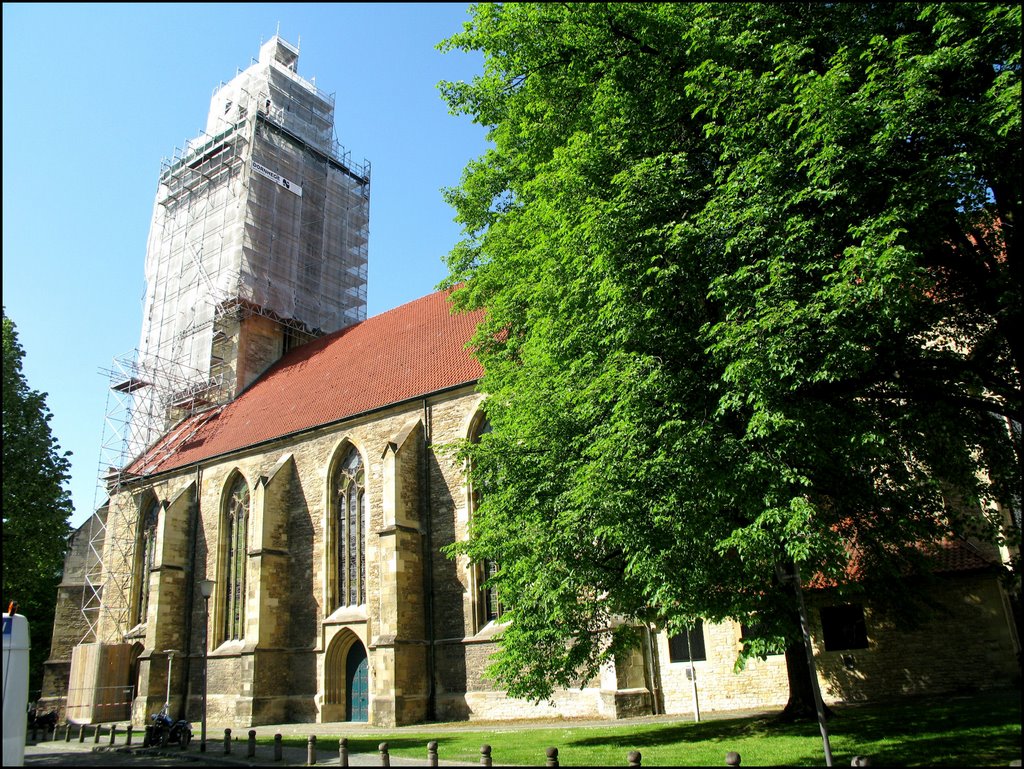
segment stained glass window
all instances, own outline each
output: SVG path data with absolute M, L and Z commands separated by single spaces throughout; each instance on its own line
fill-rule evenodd
M 225 516 L 225 524 L 222 530 L 226 543 L 225 566 L 225 582 L 224 640 L 236 640 L 244 637 L 246 592 L 247 542 L 247 532 L 249 505 L 249 490 L 245 479 L 239 475 L 235 480 L 228 495 Z
M 498 619 L 503 612 L 498 598 L 496 585 L 485 586 L 486 582 L 498 572 L 498 566 L 494 561 L 484 560 L 476 564 L 476 612 L 478 628 Z M 490 433 L 492 428 L 486 417 L 481 417 L 476 424 L 471 437 L 474 442 L 479 441 L 482 435 Z M 473 488 L 471 498 L 471 516 L 479 506 L 483 495 L 478 483 Z
M 335 498 L 336 564 L 337 579 L 336 587 L 339 606 L 353 606 L 365 603 L 365 584 L 366 580 L 364 527 L 366 522 L 365 479 L 361 455 L 353 446 L 339 464 L 334 479 Z
M 160 507 L 159 502 L 153 498 L 145 508 L 143 514 L 140 518 L 140 529 L 137 548 L 138 572 L 135 624 L 146 622 L 148 613 L 150 574 L 155 565 L 157 525 Z

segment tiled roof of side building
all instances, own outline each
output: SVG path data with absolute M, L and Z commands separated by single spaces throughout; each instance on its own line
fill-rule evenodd
M 196 414 L 176 426 L 126 470 L 128 474 L 147 475 L 172 470 L 290 434 L 329 424 L 377 409 L 477 381 L 484 371 L 466 348 L 484 312 L 453 314 L 448 301 L 449 292 L 436 292 L 309 343 L 286 354 L 231 403 L 214 410 Z

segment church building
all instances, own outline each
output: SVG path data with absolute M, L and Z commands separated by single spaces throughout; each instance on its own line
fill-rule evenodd
M 486 431 L 477 384 L 483 372 L 467 348 L 480 315 L 451 313 L 447 292 L 433 293 L 373 317 L 365 317 L 369 165 L 355 165 L 333 140 L 333 100 L 297 74 L 298 49 L 275 37 L 261 48 L 259 60 L 213 94 L 206 132 L 166 165 L 161 175 L 146 259 L 147 297 L 139 356 L 112 387 L 131 402 L 123 457 L 105 478 L 109 499 L 75 535 L 67 557 L 42 702 L 78 723 L 132 719 L 137 726 L 169 701 L 172 713 L 198 720 L 205 691 L 210 724 L 237 727 L 290 722 L 365 721 L 386 727 L 435 720 L 626 716 L 783 706 L 789 694 L 784 656 L 755 660 L 733 672 L 744 629 L 736 623 L 698 625 L 679 637 L 648 627 L 639 647 L 608 664 L 596 678 L 539 704 L 508 698 L 484 673 L 504 625 L 498 600 L 485 587 L 487 566 L 448 556 L 444 548 L 467 537 L 474 503 L 456 446 Z M 1000 553 L 960 541 L 936 554 L 932 618 L 914 627 L 870 604 L 836 603 L 827 590 L 807 591 L 821 687 L 828 703 L 1009 685 L 1018 671 L 1011 606 L 998 580 Z

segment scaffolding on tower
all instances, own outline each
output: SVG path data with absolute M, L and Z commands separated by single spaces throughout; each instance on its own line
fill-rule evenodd
M 131 626 L 133 583 L 140 579 L 134 551 L 147 479 L 128 475 L 128 468 L 174 425 L 202 411 L 214 412 L 237 396 L 271 360 L 299 344 L 366 319 L 366 300 L 370 164 L 355 164 L 334 135 L 334 94 L 325 94 L 296 73 L 297 50 L 276 36 L 261 48 L 260 59 L 214 90 L 206 129 L 162 163 L 146 255 L 144 315 L 139 349 L 115 360 L 108 371 L 110 386 L 100 461 L 100 482 L 94 509 L 103 510 L 107 499 L 130 481 L 136 506 L 133 525 L 108 524 L 105 514 L 93 528 L 82 608 L 87 630 L 83 641 L 117 641 Z M 262 318 L 263 337 L 257 339 L 250 318 Z

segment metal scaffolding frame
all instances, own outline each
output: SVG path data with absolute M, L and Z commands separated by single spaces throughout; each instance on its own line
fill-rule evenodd
M 370 169 L 368 162 L 356 164 L 334 136 L 335 99 L 296 74 L 298 50 L 276 36 L 261 47 L 259 60 L 213 91 L 206 129 L 162 161 L 146 257 L 146 297 L 139 349 L 115 359 L 106 373 L 111 381 L 100 456 L 100 478 L 94 510 L 126 483 L 142 481 L 125 470 L 177 422 L 196 413 L 229 403 L 247 383 L 240 380 L 242 324 L 256 315 L 281 326 L 280 350 L 366 319 L 366 305 Z M 84 640 L 102 641 L 100 626 L 128 630 L 139 508 L 133 525 L 114 525 L 109 518 L 93 532 L 82 607 L 88 629 Z M 142 505 L 142 493 L 135 495 L 136 507 Z

